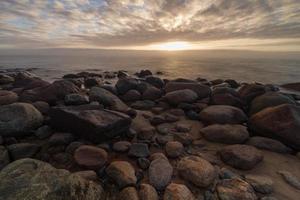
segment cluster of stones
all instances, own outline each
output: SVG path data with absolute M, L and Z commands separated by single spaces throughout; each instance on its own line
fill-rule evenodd
M 273 182 L 270 177 L 254 174 L 243 176 L 231 171 L 231 167 L 240 170 L 252 170 L 264 161 L 263 150 L 289 154 L 296 154 L 300 149 L 300 108 L 296 96 L 290 96 L 282 93 L 274 86 L 255 83 L 251 84 L 240 84 L 233 80 L 220 80 L 208 81 L 204 79 L 191 80 L 187 79 L 164 80 L 147 70 L 143 70 L 132 76 L 123 71 L 98 74 L 85 72 L 65 75 L 62 80 L 49 83 L 27 72 L 0 74 L 0 199 L 14 200 L 21 199 L 83 199 L 92 200 L 96 199 L 145 200 L 186 200 L 201 199 L 224 200 L 241 200 L 272 199 Z M 295 188 L 300 189 L 300 182 L 289 171 L 280 171 L 283 178 Z M 205 150 L 206 143 L 223 143 L 222 148 L 212 153 Z M 115 84 L 110 83 L 113 78 L 117 79 Z

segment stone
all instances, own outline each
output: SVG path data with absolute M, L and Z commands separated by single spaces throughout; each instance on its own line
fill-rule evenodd
M 142 70 L 139 72 L 135 73 L 136 76 L 137 74 L 137 76 L 142 78 L 147 76 L 151 76 L 152 74 L 152 72 L 151 71 L 146 69 L 147 70 Z
M 269 138 L 268 138 L 257 136 L 253 137 L 251 137 L 247 142 L 246 144 L 249 145 L 256 147 L 256 148 L 266 150 L 275 152 L 280 153 L 290 153 L 292 150 L 288 147 L 279 141 Z
M 281 170 L 283 171 L 278 171 L 278 175 L 279 173 L 287 183 L 293 187 L 299 190 L 300 190 L 300 181 L 296 176 L 291 173 L 292 172 Z
M 240 109 L 232 106 L 224 105 L 213 105 L 215 106 L 210 106 L 204 109 L 200 112 L 200 116 L 201 120 L 209 124 L 216 124 L 214 123 L 221 124 L 239 124 L 247 121 L 247 117 L 245 113 Z
M 150 140 L 155 134 L 156 129 L 154 127 L 150 126 L 146 126 L 142 128 L 141 128 L 137 135 L 137 138 L 141 140 Z
M 213 124 L 201 129 L 200 131 L 204 137 L 206 139 L 212 142 L 224 143 L 227 144 L 239 144 L 243 143 L 249 138 L 249 134 L 247 130 L 247 127 L 241 125 L 237 125 L 225 124 L 226 125 L 218 124 Z
M 149 110 L 155 106 L 155 102 L 150 100 L 143 100 L 141 101 L 137 101 L 131 104 L 131 107 L 138 110 Z
M 197 94 L 193 91 L 189 89 L 186 89 L 182 90 L 178 90 L 171 92 L 166 93 L 166 95 L 162 98 L 172 105 L 177 105 L 181 103 L 191 103 L 195 102 L 198 98 Z
M 68 153 L 73 155 L 74 154 L 76 149 L 80 147 L 80 146 L 84 144 L 82 142 L 74 141 L 75 142 L 71 142 L 66 148 L 65 151 Z
M 129 109 L 127 105 L 117 96 L 105 89 L 98 87 L 92 87 L 90 91 L 89 92 L 89 97 L 90 101 L 97 101 L 107 107 L 108 107 L 113 110 L 121 112 L 127 112 Z
M 14 78 L 8 75 L 4 74 L 0 74 L 0 85 L 12 83 L 16 80 Z
M 0 146 L 0 171 L 7 165 L 10 163 L 10 159 L 8 151 L 4 146 Z
M 212 91 L 212 95 L 211 98 L 212 104 L 219 105 L 227 105 L 239 107 L 242 107 L 242 103 L 243 104 L 238 92 L 235 90 L 231 88 L 222 87 L 218 87 Z
M 90 101 L 89 100 L 88 96 L 80 94 L 74 93 L 76 94 L 70 94 L 66 95 L 64 100 L 66 105 L 79 105 L 86 104 Z
M 209 96 L 211 94 L 211 90 L 210 87 L 205 85 L 194 82 L 182 82 L 170 81 L 165 85 L 165 89 L 166 93 L 172 92 L 178 90 L 190 89 L 190 90 L 194 91 L 197 95 L 199 99 L 205 98 Z
M 82 199 L 89 200 L 104 200 L 105 196 L 104 191 L 99 184 L 86 180 L 75 174 L 71 174 L 69 171 L 62 169 L 55 169 L 50 164 L 29 158 L 18 160 L 10 164 L 0 172 L 0 199 L 11 200 L 19 200 L 23 199 L 38 200 L 42 199 L 45 200 L 59 200 L 63 199 L 82 200 Z
M 85 87 L 90 88 L 96 86 L 98 86 L 102 84 L 102 79 L 99 77 L 87 77 L 84 81 L 84 83 Z
M 294 83 L 290 83 L 281 85 L 281 87 L 291 90 L 300 91 L 300 83 L 298 82 Z
M 55 129 L 63 131 L 67 131 L 76 134 L 81 137 L 96 143 L 99 143 L 109 139 L 111 139 L 124 133 L 128 130 L 131 123 L 130 117 L 124 114 L 117 112 L 108 110 L 104 110 L 96 106 L 78 106 L 74 107 L 71 106 L 67 107 L 52 107 L 50 111 L 50 115 L 51 119 L 50 123 Z
M 168 159 L 165 155 L 165 154 L 159 152 L 151 154 L 151 155 L 149 159 L 151 161 L 153 161 L 157 159 L 164 159 L 168 161 Z
M 49 145 L 53 146 L 66 145 L 67 145 L 74 141 L 75 139 L 73 135 L 74 134 L 69 133 L 57 132 L 55 133 L 50 137 L 48 141 Z
M 184 149 L 183 145 L 179 142 L 175 141 L 170 141 L 169 143 L 168 141 L 165 147 L 165 150 L 168 157 L 172 158 L 176 158 L 180 156 L 183 153 Z
M 269 194 L 273 192 L 273 184 L 274 184 L 271 178 L 270 177 L 257 175 L 247 174 L 245 177 L 245 181 L 249 183 L 253 188 L 255 191 L 264 194 Z
M 234 88 L 238 88 L 240 85 L 236 80 L 230 79 L 226 79 L 224 82 L 228 83 L 230 86 L 230 87 Z
M 118 195 L 118 198 L 116 199 L 121 200 L 139 200 L 139 198 L 137 190 L 133 187 L 126 187 L 128 188 L 124 188 Z
M 38 89 L 38 99 L 36 100 L 44 101 L 50 104 L 51 105 L 55 105 L 58 100 L 64 100 L 64 99 L 66 95 L 75 93 L 79 93 L 80 89 L 74 84 L 71 82 L 67 80 L 58 80 L 47 86 L 42 88 Z
M 94 170 L 98 170 L 106 164 L 108 155 L 106 151 L 100 148 L 94 146 L 86 145 L 81 145 L 75 150 L 74 157 L 75 162 L 80 166 L 81 166 L 88 169 Z
M 178 166 L 177 168 L 180 175 L 186 180 L 190 182 L 199 187 L 206 187 L 212 184 L 217 176 L 217 173 L 214 167 L 207 161 L 197 156 L 188 156 L 183 158 L 179 161 Z
M 119 152 L 127 152 L 129 149 L 131 145 L 131 143 L 127 141 L 120 141 L 115 143 L 114 143 L 112 148 L 113 148 L 114 151 Z
M 222 161 L 231 166 L 238 169 L 247 170 L 253 169 L 255 166 L 263 160 L 263 156 L 261 152 L 254 147 L 252 146 L 235 144 L 237 145 L 231 145 L 227 146 L 220 150 L 220 154 Z
M 216 189 L 218 196 L 220 200 L 256 200 L 258 199 L 251 185 L 244 181 L 238 178 L 234 178 L 232 179 L 227 179 L 223 180 L 219 183 L 217 185 Z
M 243 101 L 247 104 L 251 103 L 252 100 L 256 97 L 265 93 L 266 91 L 265 87 L 263 85 L 255 84 L 246 84 L 239 88 L 238 92 Z
M 43 114 L 45 115 L 46 113 L 47 115 L 50 109 L 50 107 L 48 103 L 43 101 L 37 101 L 32 104 L 32 105 Z
M 142 184 L 140 185 L 139 196 L 140 200 L 159 200 L 158 194 L 157 193 L 155 189 L 155 188 L 148 184 Z
M 135 175 L 135 171 L 132 165 L 129 163 L 125 161 L 114 161 L 106 168 L 106 172 L 108 176 L 109 177 L 117 184 L 119 188 L 123 188 L 127 186 L 135 185 L 137 181 L 137 179 Z
M 150 165 L 150 161 L 146 158 L 138 158 L 138 160 L 137 161 L 140 168 L 146 170 L 144 169 L 148 169 Z
M 149 176 L 149 182 L 152 186 L 158 190 L 162 190 L 163 189 L 169 184 L 172 178 L 173 171 L 173 167 L 172 166 L 167 159 L 162 158 L 158 158 L 156 159 L 155 159 L 151 162 L 148 170 Z
M 248 123 L 249 128 L 256 134 L 258 135 L 276 139 L 282 142 L 288 146 L 297 149 L 295 150 L 300 150 L 300 135 L 298 130 L 300 130 L 300 107 L 298 106 L 288 104 L 285 104 L 274 107 L 267 108 L 251 116 Z
M 16 93 L 9 91 L 4 90 L 0 90 L 0 105 L 5 105 L 14 103 L 18 101 L 18 95 Z
M 52 130 L 50 126 L 46 125 L 42 126 L 35 131 L 35 136 L 39 138 L 40 139 L 45 139 L 51 136 L 52 134 Z
M 163 200 L 195 200 L 195 198 L 194 196 L 191 192 L 185 185 L 181 184 L 172 183 L 168 185 L 164 193 Z
M 155 100 L 159 99 L 162 95 L 163 94 L 161 90 L 155 87 L 149 87 L 143 92 L 142 97 L 142 99 L 147 100 Z
M 140 158 L 143 157 L 148 157 L 150 154 L 148 147 L 148 145 L 144 143 L 133 143 L 130 147 L 130 149 L 128 153 L 129 156 Z
M 116 84 L 115 86 L 117 89 L 118 93 L 122 95 L 126 93 L 128 91 L 132 89 L 136 89 L 137 85 L 138 85 L 138 81 L 136 79 L 132 78 L 127 78 L 123 79 L 119 79 Z
M 35 129 L 41 126 L 43 122 L 43 117 L 39 111 L 33 106 L 31 104 L 23 103 L 12 103 L 14 104 L 5 105 L 0 107 L 0 135 L 8 137 L 9 136 L 19 136 L 24 134 L 25 133 Z
M 268 92 L 264 94 L 257 97 L 251 102 L 249 114 L 252 115 L 264 109 L 269 107 L 273 107 L 284 104 L 290 104 L 295 105 L 295 102 L 289 97 L 285 95 L 281 94 L 277 92 Z
M 134 89 L 128 91 L 120 98 L 126 102 L 136 101 L 141 99 L 142 95 L 136 90 L 132 90 Z
M 12 157 L 12 160 L 16 160 L 24 158 L 32 158 L 39 152 L 40 148 L 40 146 L 36 144 L 26 143 L 19 143 L 15 144 L 12 144 L 6 147 L 9 153 L 11 159 Z
M 163 88 L 164 84 L 164 82 L 161 78 L 153 76 L 147 76 L 145 79 L 146 82 L 152 85 L 157 88 L 161 88 L 159 89 Z

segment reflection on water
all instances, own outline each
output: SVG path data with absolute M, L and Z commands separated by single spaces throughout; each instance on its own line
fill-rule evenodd
M 88 51 L 81 50 L 73 51 L 65 51 L 59 50 L 48 52 L 33 52 L 20 55 L 0 55 L 0 69 L 27 68 L 31 68 L 32 71 L 40 76 L 50 80 L 61 77 L 63 74 L 82 71 L 126 70 L 130 72 L 134 72 L 146 68 L 155 71 L 160 71 L 164 72 L 166 77 L 185 77 L 194 78 L 199 77 L 211 79 L 222 78 L 222 79 L 231 78 L 241 81 L 246 81 L 248 82 L 255 81 L 267 83 L 284 83 L 300 81 L 300 55 L 297 59 L 295 52 L 292 56 L 279 54 L 246 53 L 239 54 L 239 52 L 190 52 L 149 52 L 127 51 L 96 51 L 92 50 Z

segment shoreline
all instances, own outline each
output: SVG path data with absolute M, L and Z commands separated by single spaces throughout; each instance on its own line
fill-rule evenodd
M 116 199 L 125 200 L 150 199 L 156 200 L 214 199 L 218 200 L 231 199 L 263 200 L 278 199 L 296 200 L 300 195 L 300 107 L 300 91 L 282 90 L 276 85 L 255 83 L 241 83 L 232 79 L 221 79 L 209 80 L 198 78 L 194 80 L 186 78 L 164 79 L 164 71 L 143 70 L 130 74 L 125 71 L 91 72 L 85 71 L 72 74 L 66 74 L 60 79 L 49 83 L 27 71 L 0 74 L 0 199 L 15 199 L 25 191 L 28 198 L 46 198 L 48 194 L 51 198 L 98 199 Z M 284 86 L 288 88 L 298 89 L 300 83 Z M 43 185 L 47 186 L 48 190 L 43 192 Z M 19 188 L 18 183 L 24 183 Z

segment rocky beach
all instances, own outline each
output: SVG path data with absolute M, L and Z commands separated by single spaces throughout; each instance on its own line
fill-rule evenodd
M 229 79 L 206 80 L 204 76 L 194 80 L 183 78 L 163 79 L 163 72 L 144 69 L 132 74 L 125 71 L 83 72 L 68 74 L 53 82 L 48 82 L 27 71 L 1 71 L 0 76 L 0 200 L 169 200 L 299 200 L 300 194 L 300 83 L 293 83 L 280 86 L 260 83 L 247 83 Z

